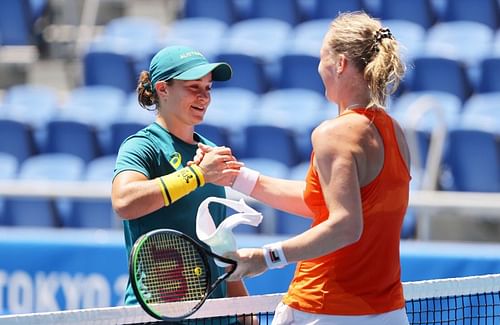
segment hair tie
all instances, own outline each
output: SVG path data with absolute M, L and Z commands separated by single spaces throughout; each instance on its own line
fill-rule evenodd
M 381 43 L 382 39 L 386 38 L 393 39 L 395 39 L 394 38 L 391 32 L 388 28 L 381 28 L 375 32 L 375 40 L 377 43 Z
M 148 91 L 152 91 L 153 90 L 152 85 L 150 81 L 145 81 L 141 83 L 143 84 L 142 85 L 144 89 Z
M 372 47 L 372 51 L 379 53 L 379 46 L 384 38 L 394 39 L 393 35 L 392 34 L 388 28 L 381 28 L 375 32 L 374 37 L 374 41 Z

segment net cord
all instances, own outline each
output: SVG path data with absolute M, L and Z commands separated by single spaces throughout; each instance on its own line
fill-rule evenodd
M 14 315 L 0 316 L 0 323 L 31 325 L 47 324 L 56 325 L 60 324 L 99 325 L 136 323 L 157 321 L 144 312 L 139 305 L 134 306 L 128 306 L 86 309 Z M 406 301 L 428 298 L 456 296 L 494 292 L 500 293 L 500 273 L 487 275 L 408 282 L 403 283 L 404 296 Z M 272 312 L 283 297 L 283 293 L 253 296 L 210 299 L 196 312 L 187 319 L 207 318 L 231 314 L 231 315 L 252 314 Z

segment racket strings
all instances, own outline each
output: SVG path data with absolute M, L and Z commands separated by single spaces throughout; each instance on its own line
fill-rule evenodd
M 208 276 L 204 261 L 196 247 L 188 241 L 180 237 L 167 234 L 160 234 L 155 238 L 151 238 L 145 242 L 137 259 L 137 280 L 143 298 L 147 303 L 155 306 L 160 314 L 176 316 L 180 316 L 189 312 L 202 300 L 207 290 L 208 282 Z M 175 302 L 186 302 L 173 304 Z

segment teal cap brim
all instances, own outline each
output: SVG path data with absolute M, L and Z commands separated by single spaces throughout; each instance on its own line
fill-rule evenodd
M 173 79 L 182 80 L 195 80 L 200 79 L 212 71 L 212 81 L 226 81 L 230 79 L 232 75 L 232 70 L 230 66 L 226 63 L 221 62 L 219 63 L 211 63 L 199 65 L 192 68 L 174 77 Z

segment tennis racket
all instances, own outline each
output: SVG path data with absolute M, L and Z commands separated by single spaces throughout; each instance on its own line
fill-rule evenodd
M 130 281 L 138 302 L 147 313 L 156 319 L 168 321 L 178 321 L 186 318 L 199 309 L 218 285 L 234 272 L 237 265 L 236 261 L 214 254 L 187 235 L 178 231 L 169 229 L 160 229 L 151 231 L 141 236 L 135 243 L 131 251 L 129 263 Z M 225 269 L 225 273 L 221 275 L 212 283 L 208 260 L 209 256 L 230 265 Z

